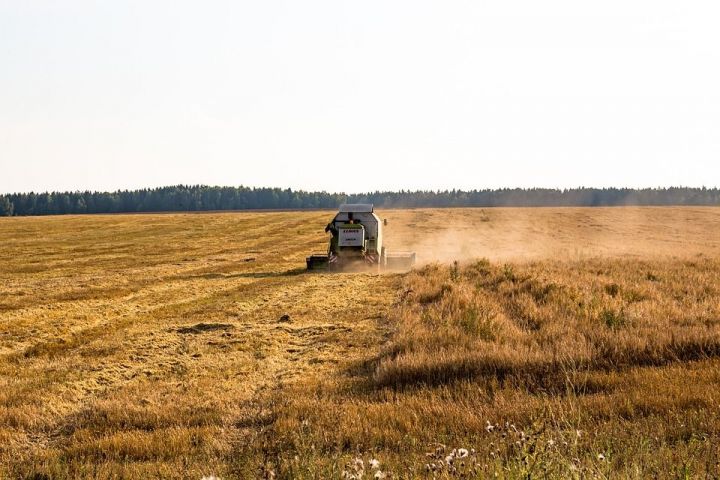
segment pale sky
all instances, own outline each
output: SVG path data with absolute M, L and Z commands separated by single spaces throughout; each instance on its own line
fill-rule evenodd
M 0 0 L 0 192 L 85 189 L 100 190 L 186 184 L 271 186 L 351 192 L 385 189 L 612 186 L 720 186 L 720 2 L 651 0 L 355 1 L 320 1 Z

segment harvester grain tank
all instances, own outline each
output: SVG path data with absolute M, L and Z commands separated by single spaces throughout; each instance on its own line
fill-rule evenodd
M 399 252 L 391 253 L 386 250 L 383 244 L 383 226 L 387 224 L 376 215 L 372 204 L 343 204 L 331 222 L 326 226 L 325 231 L 331 234 L 327 254 L 314 254 L 306 258 L 308 270 L 327 269 L 332 270 L 365 269 L 370 268 L 407 270 L 415 264 L 415 252 Z

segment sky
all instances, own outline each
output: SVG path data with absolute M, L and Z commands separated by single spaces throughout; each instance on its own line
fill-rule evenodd
M 621 0 L 588 1 L 566 0 L 443 1 L 405 0 L 208 1 L 148 0 L 0 0 L 0 193 L 54 190 L 116 190 L 176 184 L 271 186 L 353 193 L 373 190 L 526 187 L 599 187 L 720 186 L 720 3 L 715 1 Z

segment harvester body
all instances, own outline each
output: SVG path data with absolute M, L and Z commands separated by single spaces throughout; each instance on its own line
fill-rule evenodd
M 383 242 L 382 230 L 384 222 L 376 215 L 372 204 L 345 204 L 340 206 L 339 211 L 325 229 L 331 235 L 327 254 L 315 254 L 307 257 L 307 269 L 312 270 L 322 269 L 337 270 L 347 270 L 377 268 L 408 269 L 412 267 L 415 261 L 415 253 L 403 253 L 387 254 Z

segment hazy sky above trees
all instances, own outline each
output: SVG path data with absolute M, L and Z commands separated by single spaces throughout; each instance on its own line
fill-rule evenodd
M 13 191 L 135 188 L 179 183 L 266 186 L 354 192 L 369 190 L 522 187 L 720 185 L 720 4 L 713 1 L 458 1 L 147 1 L 12 0 L 0 2 L 0 193 Z

